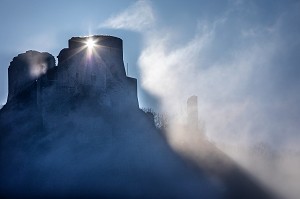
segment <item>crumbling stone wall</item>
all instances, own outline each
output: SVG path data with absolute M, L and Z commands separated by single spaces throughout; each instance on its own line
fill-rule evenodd
M 49 69 L 55 67 L 55 58 L 51 54 L 44 52 L 43 53 L 36 51 L 31 50 L 24 53 L 20 54 L 16 57 L 14 57 L 8 69 L 9 92 L 8 97 L 8 101 L 20 92 L 30 86 L 36 80 L 42 75 L 46 73 Z

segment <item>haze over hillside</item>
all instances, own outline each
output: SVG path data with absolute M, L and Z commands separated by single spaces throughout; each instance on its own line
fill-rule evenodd
M 99 35 L 87 37 L 74 37 L 69 40 L 69 46 L 60 52 L 57 66 L 52 54 L 33 51 L 28 51 L 15 57 L 9 67 L 9 90 L 8 101 L 0 111 L 1 146 L 0 167 L 0 195 L 8 198 L 73 197 L 137 198 L 270 198 L 268 191 L 263 188 L 203 137 L 200 139 L 202 148 L 196 161 L 190 156 L 175 153 L 168 145 L 163 129 L 158 129 L 154 124 L 153 117 L 139 109 L 137 97 L 137 79 L 127 77 L 124 69 L 122 40 L 116 37 Z M 193 97 L 190 104 L 191 122 L 188 126 L 182 126 L 178 131 L 195 134 L 199 133 L 197 125 L 197 98 Z

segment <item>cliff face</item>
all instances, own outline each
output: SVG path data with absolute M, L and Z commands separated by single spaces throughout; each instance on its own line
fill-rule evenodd
M 200 172 L 195 172 L 187 167 L 184 163 L 169 147 L 159 132 L 145 114 L 139 109 L 136 92 L 136 79 L 126 77 L 122 57 L 122 40 L 112 37 L 94 36 L 96 47 L 91 55 L 84 42 L 87 38 L 72 38 L 69 42 L 69 48 L 62 50 L 59 56 L 58 66 L 48 67 L 45 73 L 33 78 L 24 77 L 31 84 L 24 88 L 19 87 L 19 91 L 10 98 L 7 103 L 0 111 L 0 155 L 0 196 L 9 198 L 40 197 L 90 197 L 113 198 L 217 198 L 220 190 Z M 10 78 L 13 82 L 17 82 L 19 77 L 10 72 Z M 24 68 L 31 64 L 26 62 Z

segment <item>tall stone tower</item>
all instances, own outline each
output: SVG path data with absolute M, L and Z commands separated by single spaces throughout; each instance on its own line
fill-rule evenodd
M 97 90 L 105 90 L 108 82 L 111 82 L 116 79 L 123 79 L 126 77 L 123 59 L 123 47 L 122 40 L 116 37 L 103 35 L 95 35 L 97 36 L 81 37 L 74 37 L 70 39 L 68 48 L 63 49 L 58 56 L 58 73 L 57 79 L 60 85 L 63 85 L 67 88 L 75 88 L 79 85 L 96 89 Z
M 41 107 L 49 107 L 50 111 L 52 108 L 50 102 L 53 97 L 57 97 L 56 101 L 66 102 L 77 97 L 89 99 L 92 99 L 102 106 L 107 106 L 121 109 L 124 104 L 130 104 L 136 107 L 138 106 L 137 95 L 137 79 L 128 77 L 126 75 L 123 59 L 123 44 L 122 39 L 113 36 L 101 35 L 93 35 L 95 36 L 77 37 L 72 37 L 68 42 L 68 47 L 61 50 L 58 56 L 58 66 L 48 71 L 41 79 L 38 90 L 39 90 L 38 100 Z

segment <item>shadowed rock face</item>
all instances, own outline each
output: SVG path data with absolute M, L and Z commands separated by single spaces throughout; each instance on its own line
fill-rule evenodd
M 233 198 L 246 198 L 252 192 L 257 193 L 254 198 L 269 198 L 257 190 L 257 186 L 253 189 L 243 188 L 245 193 L 235 194 L 235 185 L 240 191 L 239 182 L 247 180 L 246 174 L 241 178 L 234 178 L 236 173 L 240 172 L 237 167 L 222 175 L 215 170 L 200 166 L 204 163 L 201 158 L 196 161 L 198 167 L 193 167 L 190 161 L 185 161 L 171 150 L 163 136 L 146 114 L 139 109 L 136 92 L 136 80 L 128 77 L 119 68 L 123 68 L 123 60 L 119 60 L 121 55 L 119 51 L 110 51 L 106 49 L 97 51 L 100 58 L 91 59 L 85 66 L 85 51 L 71 55 L 72 50 L 82 48 L 76 44 L 86 38 L 72 38 L 69 42 L 69 48 L 61 52 L 58 65 L 50 68 L 47 72 L 11 98 L 0 111 L 0 198 L 39 198 L 43 197 L 80 198 Z M 87 66 L 94 68 L 101 67 L 105 73 L 103 81 L 105 85 L 97 87 L 83 83 L 76 84 L 76 70 Z M 122 40 L 113 37 L 101 36 L 95 36 L 94 39 L 106 38 L 110 42 L 101 44 L 122 46 Z M 75 74 L 75 80 L 67 76 L 69 72 Z M 115 52 L 118 61 L 113 60 Z M 88 76 L 94 71 L 87 71 Z M 80 73 L 81 78 L 87 77 Z M 77 61 L 83 58 L 83 62 Z M 62 90 L 67 86 L 68 90 Z M 218 182 L 214 180 L 218 176 Z M 222 152 L 217 155 L 223 156 Z M 223 182 L 221 187 L 219 181 Z

